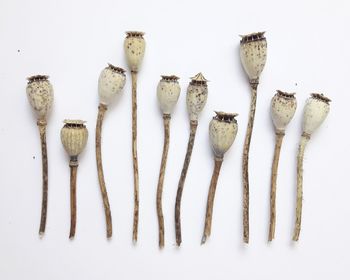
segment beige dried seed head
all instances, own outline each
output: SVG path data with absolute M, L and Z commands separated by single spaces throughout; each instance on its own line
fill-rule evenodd
M 295 113 L 297 106 L 297 101 L 295 97 L 295 93 L 288 93 L 277 90 L 277 92 L 274 96 L 271 101 L 271 113 L 272 119 L 277 133 L 278 132 L 284 132 L 287 126 L 293 117 Z
M 53 88 L 51 84 L 48 80 L 49 76 L 43 75 L 35 75 L 37 76 L 32 76 L 28 78 L 28 83 L 26 89 L 27 94 L 29 101 L 37 116 L 39 120 L 45 120 L 52 106 L 53 100 Z
M 206 103 L 208 94 L 208 89 L 207 84 L 208 80 L 206 80 L 202 73 L 198 73 L 198 74 L 191 78 L 191 81 L 187 89 L 187 95 L 186 99 L 188 112 L 189 112 L 191 122 L 192 121 L 198 121 L 198 118 L 200 113 L 203 109 Z
M 76 157 L 82 152 L 85 147 L 87 143 L 88 135 L 88 131 L 85 125 L 83 124 L 86 122 L 79 120 L 65 120 L 64 123 L 65 123 L 62 129 L 61 130 L 61 141 L 66 151 L 70 157 Z
M 239 114 L 233 113 L 215 112 L 216 114 L 211 121 L 209 125 L 209 134 L 212 148 L 216 157 L 223 158 L 224 155 L 232 145 L 235 139 L 237 134 L 238 128 L 237 120 L 234 118 Z
M 170 114 L 173 112 L 174 108 L 177 103 L 180 93 L 181 89 L 178 81 L 178 77 L 174 75 L 169 76 L 165 76 L 163 75 L 161 80 L 159 82 L 157 88 L 157 95 L 160 107 L 164 115 L 165 114 Z
M 265 32 L 259 32 L 241 36 L 240 47 L 240 56 L 243 67 L 248 76 L 251 83 L 258 83 L 260 75 L 264 68 L 266 62 L 267 48 L 267 44 L 266 39 L 264 35 Z
M 139 72 L 138 71 L 143 59 L 145 51 L 145 41 L 143 37 L 144 33 L 145 32 L 133 31 L 129 31 L 125 33 L 127 35 L 124 42 L 124 48 L 127 60 L 129 66 L 131 71 L 135 72 Z
M 310 98 L 309 96 L 305 106 L 304 111 L 303 128 L 303 132 L 308 135 L 311 135 L 323 122 L 327 116 L 329 112 L 330 108 L 330 104 L 329 104 L 331 100 L 322 94 L 314 93 L 312 93 Z

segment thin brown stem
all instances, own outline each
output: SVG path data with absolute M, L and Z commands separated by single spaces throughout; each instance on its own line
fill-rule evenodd
M 297 191 L 296 212 L 296 218 L 294 231 L 293 240 L 298 242 L 300 233 L 301 227 L 302 208 L 303 190 L 303 161 L 305 149 L 306 145 L 310 138 L 310 136 L 305 134 L 303 134 L 300 141 L 297 159 Z
M 276 138 L 275 145 L 273 162 L 272 166 L 271 181 L 270 203 L 270 219 L 269 234 L 268 241 L 272 241 L 273 240 L 275 235 L 276 213 L 276 188 L 277 176 L 278 168 L 280 153 L 281 148 L 284 135 L 284 132 L 276 132 Z
M 107 238 L 110 238 L 112 235 L 112 220 L 110 208 L 107 191 L 106 189 L 103 171 L 102 159 L 101 150 L 101 133 L 103 120 L 106 109 L 107 111 L 107 106 L 102 104 L 100 104 L 98 108 L 98 114 L 96 128 L 96 159 L 98 175 L 99 183 L 103 201 L 105 213 L 106 223 Z
M 242 168 L 243 174 L 243 239 L 245 243 L 249 243 L 249 176 L 248 172 L 249 152 L 252 133 L 254 122 L 256 106 L 257 94 L 257 89 L 258 83 L 251 83 L 251 101 L 250 106 L 249 119 L 245 139 L 243 151 L 243 170 Z
M 72 158 L 70 162 L 70 198 L 71 218 L 70 230 L 69 239 L 73 239 L 75 235 L 76 225 L 76 215 L 77 211 L 76 202 L 76 187 L 77 175 L 78 163 L 77 158 Z
M 133 160 L 134 182 L 134 205 L 133 228 L 133 242 L 136 243 L 138 236 L 138 229 L 139 207 L 139 176 L 138 167 L 137 144 L 137 72 L 131 70 L 132 84 L 132 156 Z
M 46 226 L 47 213 L 48 195 L 48 158 L 47 153 L 46 132 L 46 126 L 47 124 L 45 120 L 39 120 L 37 123 L 39 130 L 41 143 L 42 161 L 42 198 L 41 219 L 40 223 L 39 234 L 40 236 L 44 235 Z
M 182 194 L 187 173 L 190 161 L 194 143 L 195 139 L 196 131 L 198 125 L 198 121 L 191 121 L 190 124 L 190 134 L 188 142 L 187 150 L 182 170 L 180 179 L 178 185 L 176 200 L 175 209 L 175 222 L 176 240 L 177 246 L 180 246 L 182 241 L 181 232 L 181 219 L 180 214 L 181 202 Z
M 171 117 L 170 114 L 165 114 L 163 115 L 164 125 L 164 138 L 163 151 L 160 170 L 158 183 L 157 190 L 157 196 L 156 200 L 157 208 L 157 212 L 159 228 L 159 248 L 163 249 L 164 245 L 164 220 L 162 208 L 162 197 L 164 178 L 167 160 L 169 146 L 170 132 L 169 125 L 170 127 L 170 121 Z
M 215 158 L 215 163 L 213 172 L 209 189 L 207 201 L 206 213 L 204 230 L 203 235 L 201 242 L 201 244 L 204 244 L 211 233 L 212 217 L 214 201 L 217 184 L 218 179 L 221 167 L 223 160 L 223 158 Z

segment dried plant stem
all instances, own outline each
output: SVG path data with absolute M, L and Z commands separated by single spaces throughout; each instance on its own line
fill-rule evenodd
M 137 71 L 131 71 L 132 81 L 132 156 L 133 160 L 134 182 L 134 205 L 133 228 L 133 242 L 136 243 L 138 236 L 138 228 L 139 206 L 139 176 L 138 167 L 137 144 Z
M 257 89 L 258 83 L 250 82 L 251 90 L 251 101 L 250 106 L 249 119 L 245 139 L 243 153 L 243 239 L 245 243 L 249 243 L 249 179 L 248 170 L 249 152 L 252 133 L 254 122 L 256 106 L 257 94 Z
M 41 217 L 39 233 L 40 236 L 44 235 L 45 231 L 47 215 L 48 192 L 48 159 L 47 154 L 46 133 L 46 126 L 47 124 L 45 120 L 38 120 L 37 124 L 39 129 L 41 143 L 42 161 L 42 200 Z
M 273 162 L 272 166 L 271 181 L 270 203 L 270 219 L 269 234 L 268 241 L 272 241 L 274 238 L 275 233 L 276 213 L 276 185 L 277 177 L 280 152 L 283 140 L 285 133 L 283 132 L 276 132 L 276 138 L 274 154 Z
M 70 162 L 70 197 L 71 217 L 71 221 L 69 239 L 73 239 L 75 235 L 76 225 L 76 211 L 77 213 L 76 206 L 76 187 L 77 175 L 78 163 L 77 158 L 72 158 Z
M 181 201 L 184 184 L 186 178 L 187 172 L 189 165 L 193 148 L 196 132 L 198 124 L 198 121 L 191 121 L 190 124 L 190 134 L 188 142 L 187 150 L 182 170 L 180 179 L 178 185 L 176 200 L 175 209 L 175 222 L 176 238 L 176 242 L 177 246 L 180 246 L 182 241 L 181 234 L 181 219 L 180 215 Z
M 101 133 L 103 120 L 106 109 L 107 111 L 107 106 L 102 104 L 100 104 L 98 108 L 98 114 L 96 128 L 96 158 L 98 175 L 99 183 L 103 201 L 105 213 L 106 221 L 107 238 L 110 238 L 112 235 L 112 220 L 110 208 L 107 191 L 106 189 L 103 171 L 102 159 L 101 150 Z
M 158 183 L 157 190 L 157 196 L 156 200 L 157 208 L 157 212 L 159 228 L 159 248 L 163 248 L 164 246 L 164 220 L 162 208 L 162 199 L 163 185 L 166 166 L 169 146 L 170 130 L 169 128 L 170 124 L 171 115 L 169 114 L 163 114 L 164 126 L 164 138 L 163 151 L 160 170 Z
M 300 233 L 301 227 L 302 206 L 303 192 L 303 161 L 305 149 L 306 145 L 310 138 L 310 136 L 303 133 L 303 134 L 300 141 L 297 160 L 297 191 L 296 212 L 296 218 L 294 232 L 293 239 L 294 241 L 298 241 Z
M 208 194 L 206 211 L 205 224 L 203 235 L 201 242 L 201 244 L 204 244 L 211 233 L 212 216 L 213 210 L 214 200 L 217 183 L 221 167 L 223 160 L 223 158 L 215 158 L 215 163 Z

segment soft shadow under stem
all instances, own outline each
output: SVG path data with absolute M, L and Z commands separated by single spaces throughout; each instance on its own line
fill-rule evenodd
M 71 157 L 70 164 L 69 162 L 70 170 L 70 198 L 71 216 L 70 233 L 68 238 L 73 239 L 75 235 L 77 214 L 76 216 L 77 211 L 76 200 L 76 185 L 77 177 L 78 161 L 77 157 Z
M 207 200 L 205 223 L 203 235 L 201 242 L 201 244 L 204 244 L 211 233 L 212 217 L 214 201 L 217 184 L 219 175 L 223 160 L 223 158 L 215 158 L 215 163 L 213 172 L 209 189 Z
M 103 104 L 100 104 L 98 108 L 98 114 L 96 128 L 96 159 L 98 175 L 99 183 L 103 201 L 105 213 L 107 238 L 113 237 L 112 236 L 112 220 L 109 201 L 104 178 L 102 161 L 101 148 L 101 133 L 103 120 L 106 109 L 107 111 L 107 106 Z
M 42 199 L 41 218 L 40 222 L 39 235 L 43 236 L 45 232 L 47 215 L 48 193 L 48 158 L 47 153 L 46 132 L 46 128 L 47 122 L 44 120 L 38 120 L 37 123 L 39 129 L 41 145 L 42 159 Z
M 198 121 L 194 120 L 190 120 L 190 134 L 188 142 L 187 150 L 182 170 L 180 179 L 178 185 L 175 207 L 175 224 L 176 238 L 176 242 L 177 246 L 180 246 L 182 241 L 181 232 L 181 219 L 180 214 L 181 202 L 182 194 L 187 173 L 190 161 L 194 143 L 195 139 L 196 132 L 198 124 Z
M 158 183 L 157 190 L 157 194 L 156 201 L 157 211 L 159 230 L 159 247 L 161 250 L 164 246 L 164 220 L 162 208 L 162 198 L 164 178 L 167 160 L 169 146 L 170 132 L 170 123 L 171 115 L 169 114 L 163 114 L 164 132 L 164 140 L 162 158 L 161 163 Z
M 296 212 L 296 216 L 294 232 L 293 237 L 293 241 L 298 241 L 299 239 L 300 232 L 301 228 L 302 206 L 303 192 L 303 163 L 305 148 L 311 136 L 303 132 L 299 145 L 297 160 L 297 191 Z
M 133 227 L 133 242 L 136 243 L 138 236 L 138 230 L 139 208 L 139 174 L 138 167 L 137 144 L 137 71 L 131 71 L 132 83 L 132 155 L 133 161 L 134 183 L 134 204 Z
M 252 133 L 254 122 L 256 106 L 257 94 L 258 81 L 250 81 L 251 93 L 251 101 L 250 106 L 249 119 L 247 127 L 245 139 L 243 153 L 242 169 L 243 175 L 243 240 L 245 243 L 249 243 L 249 176 L 248 172 L 249 152 Z
M 273 162 L 272 166 L 271 179 L 270 201 L 270 219 L 269 234 L 268 241 L 272 241 L 273 240 L 275 235 L 276 213 L 276 184 L 277 180 L 278 168 L 280 153 L 281 148 L 283 140 L 285 133 L 282 131 L 276 131 L 276 136 L 274 154 Z

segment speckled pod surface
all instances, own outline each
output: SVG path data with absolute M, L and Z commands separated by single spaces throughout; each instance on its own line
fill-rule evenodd
M 323 95 L 323 94 L 312 93 L 310 98 L 309 96 L 305 106 L 304 111 L 303 128 L 303 132 L 309 135 L 311 135 L 323 122 L 327 116 L 329 112 L 330 108 L 330 104 L 329 103 L 331 100 Z
M 28 83 L 26 89 L 27 95 L 30 103 L 37 115 L 38 119 L 45 119 L 50 110 L 52 106 L 53 100 L 53 88 L 51 84 L 48 79 L 48 76 L 42 75 L 37 75 L 28 78 Z
M 202 74 L 203 73 L 198 73 L 197 75 L 191 78 L 191 81 L 187 89 L 187 98 L 186 96 L 187 107 L 191 121 L 198 121 L 198 118 L 200 113 L 203 109 L 205 105 L 207 100 L 208 92 L 207 81 Z
M 127 61 L 131 71 L 137 72 L 138 71 L 143 59 L 145 51 L 145 41 L 143 37 L 144 33 L 144 32 L 133 31 L 130 31 L 126 32 L 127 37 L 125 38 L 124 45 Z
M 287 126 L 290 122 L 294 115 L 297 107 L 297 101 L 295 97 L 295 93 L 288 93 L 277 90 L 277 92 L 274 96 L 271 101 L 271 112 L 272 120 L 274 124 L 277 133 L 278 132 L 284 132 Z
M 179 84 L 178 81 L 178 77 L 174 75 L 168 76 L 164 76 L 163 74 L 162 78 L 158 84 L 157 89 L 157 95 L 160 107 L 164 115 L 165 114 L 170 114 L 172 113 L 174 108 L 177 103 L 180 93 L 181 89 Z
M 267 44 L 266 39 L 264 36 L 264 32 L 257 32 L 259 33 L 254 33 L 242 36 L 240 44 L 240 56 L 243 67 L 248 76 L 250 81 L 253 82 L 258 83 L 260 75 L 264 68 L 266 62 L 267 48 Z
M 209 134 L 212 148 L 214 153 L 217 158 L 223 158 L 224 155 L 232 145 L 236 137 L 238 129 L 238 125 L 235 117 L 239 114 L 233 114 L 221 112 L 216 112 L 216 116 L 214 116 L 209 125 Z
M 64 147 L 66 151 L 70 157 L 76 157 L 82 152 L 85 147 L 87 143 L 88 135 L 88 131 L 84 124 L 86 122 L 79 120 L 65 120 L 64 123 L 65 123 L 62 129 L 61 130 L 61 140 Z
M 110 64 L 104 69 L 103 69 L 99 77 L 98 84 L 98 94 L 99 92 L 100 103 L 108 106 L 110 104 L 121 94 L 126 82 L 125 70 L 119 67 L 116 67 Z

